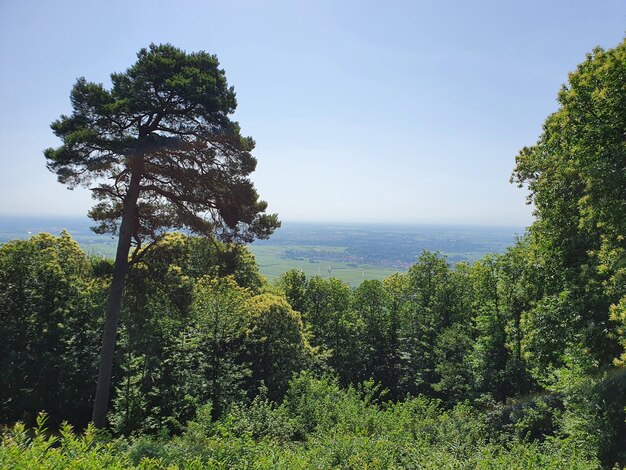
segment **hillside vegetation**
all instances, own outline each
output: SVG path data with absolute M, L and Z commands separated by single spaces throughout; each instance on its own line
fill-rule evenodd
M 245 247 L 177 233 L 167 234 L 155 248 L 143 251 L 128 275 L 113 371 L 113 392 L 106 433 L 89 426 L 96 379 L 104 309 L 113 269 L 110 261 L 87 257 L 68 233 L 11 241 L 0 247 L 0 420 L 7 425 L 0 448 L 0 467 L 151 468 L 547 468 L 609 468 L 626 465 L 626 193 L 626 42 L 611 50 L 596 50 L 578 67 L 559 94 L 560 109 L 547 118 L 538 144 L 520 150 L 511 180 L 528 188 L 537 218 L 525 235 L 503 254 L 451 265 L 442 255 L 425 251 L 406 273 L 363 282 L 354 290 L 343 282 L 289 271 L 271 285 L 260 275 L 254 258 Z

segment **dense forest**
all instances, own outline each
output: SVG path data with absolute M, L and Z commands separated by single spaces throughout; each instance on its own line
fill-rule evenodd
M 86 256 L 68 233 L 12 241 L 0 246 L 0 420 L 6 425 L 0 450 L 0 466 L 57 468 L 80 462 L 80 468 L 161 468 L 169 465 L 190 468 L 411 468 L 422 467 L 609 468 L 626 466 L 626 123 L 626 41 L 611 50 L 594 49 L 570 76 L 558 95 L 559 109 L 547 118 L 537 144 L 519 151 L 511 181 L 528 189 L 536 220 L 507 252 L 453 265 L 436 252 L 423 252 L 406 274 L 396 274 L 382 281 L 365 281 L 354 290 L 336 279 L 309 278 L 297 270 L 288 272 L 272 285 L 259 274 L 256 262 L 244 245 L 178 233 L 167 233 L 141 255 L 127 275 L 112 376 L 112 392 L 107 431 L 97 430 L 90 424 L 106 305 L 115 265 L 109 260 Z

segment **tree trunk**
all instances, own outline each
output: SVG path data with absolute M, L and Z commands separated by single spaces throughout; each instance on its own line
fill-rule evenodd
M 110 393 L 113 359 L 116 342 L 117 332 L 122 303 L 122 299 L 127 273 L 129 266 L 128 260 L 133 234 L 136 227 L 137 211 L 137 203 L 143 171 L 143 156 L 133 157 L 131 179 L 128 190 L 123 203 L 123 214 L 120 229 L 112 280 L 107 307 L 95 399 L 93 409 L 92 420 L 95 426 L 100 429 L 105 427 Z

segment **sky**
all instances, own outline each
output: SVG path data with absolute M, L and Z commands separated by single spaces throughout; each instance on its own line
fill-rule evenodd
M 258 167 L 252 178 L 263 200 L 285 221 L 428 223 L 522 226 L 532 222 L 532 208 L 525 204 L 526 191 L 508 183 L 518 149 L 536 142 L 545 118 L 557 109 L 556 94 L 568 75 L 594 46 L 612 48 L 625 38 L 626 4 L 623 0 L 459 1 L 340 1 L 336 0 L 284 1 L 179 1 L 0 0 L 0 215 L 84 216 L 93 202 L 87 189 L 66 190 L 46 168 L 42 149 L 60 144 L 48 125 L 62 114 L 71 112 L 69 93 L 78 76 L 109 86 L 109 73 L 123 71 L 135 62 L 137 50 L 152 43 L 170 43 L 189 52 L 203 50 L 217 55 L 228 79 L 237 92 L 238 108 L 234 118 L 240 122 L 244 134 L 255 138 Z

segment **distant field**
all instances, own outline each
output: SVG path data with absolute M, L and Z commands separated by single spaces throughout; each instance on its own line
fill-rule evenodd
M 323 260 L 307 259 L 293 259 L 285 258 L 284 254 L 286 250 L 299 250 L 305 247 L 294 245 L 277 246 L 263 245 L 253 245 L 248 247 L 255 256 L 261 272 L 270 282 L 275 280 L 283 273 L 292 269 L 302 270 L 308 276 L 334 277 L 353 287 L 358 286 L 363 280 L 382 279 L 396 272 L 405 270 L 365 264 L 349 263 Z M 315 247 L 321 251 L 335 252 L 345 251 L 345 247 L 326 247 Z M 311 250 L 312 246 L 307 246 L 306 250 Z
M 417 259 L 423 250 L 436 251 L 446 256 L 450 263 L 476 260 L 488 253 L 500 253 L 514 242 L 516 234 L 524 233 L 522 229 L 507 227 L 474 227 L 425 225 L 421 226 L 342 224 L 285 223 L 269 240 L 258 241 L 248 246 L 256 258 L 262 274 L 272 282 L 289 269 L 299 269 L 309 276 L 335 277 L 354 287 L 367 279 L 382 279 L 396 272 L 405 272 Z M 0 244 L 13 239 L 22 239 L 43 231 L 57 235 L 65 228 L 89 255 L 111 258 L 115 255 L 116 239 L 109 236 L 96 235 L 89 229 L 91 222 L 84 218 L 0 217 Z
M 42 232 L 58 235 L 64 229 L 68 231 L 74 239 L 89 256 L 93 256 L 109 258 L 114 258 L 117 244 L 117 239 L 107 236 L 99 235 L 90 231 L 88 226 L 78 228 L 70 223 L 66 224 L 59 224 L 51 225 L 47 224 L 28 226 L 25 228 L 8 225 L 0 219 L 0 244 L 17 239 L 25 239 Z

